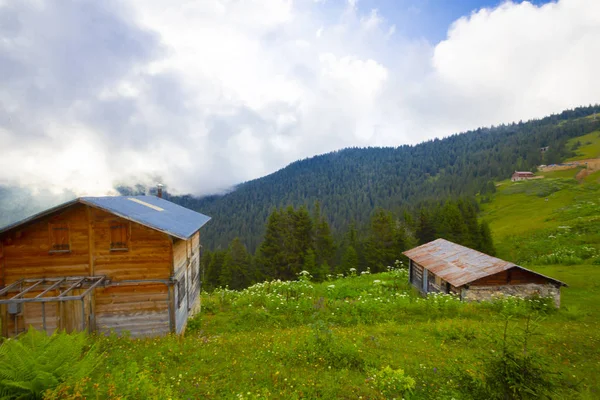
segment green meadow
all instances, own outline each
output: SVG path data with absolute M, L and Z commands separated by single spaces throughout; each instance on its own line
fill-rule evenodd
M 579 183 L 574 178 L 576 169 L 547 174 L 545 179 L 521 182 L 500 181 L 491 201 L 481 205 L 481 217 L 490 223 L 498 256 L 563 281 L 561 309 L 555 310 L 546 299 L 504 299 L 483 303 L 463 303 L 447 294 L 420 298 L 407 282 L 407 272 L 401 261 L 381 274 L 347 272 L 326 282 L 313 283 L 306 273 L 293 282 L 265 282 L 239 292 L 224 289 L 202 294 L 202 312 L 190 321 L 185 335 L 143 339 L 112 336 L 65 339 L 63 334 L 49 339 L 31 333 L 0 347 L 0 372 L 3 376 L 0 394 L 16 393 L 33 399 L 32 393 L 43 393 L 47 399 L 113 398 L 118 399 L 433 399 L 600 399 L 600 185 L 598 172 Z M 81 351 L 69 359 L 48 356 L 58 346 L 72 339 Z M 583 136 L 579 150 L 583 153 L 590 148 Z M 49 358 L 54 360 L 54 367 L 46 367 Z M 87 365 L 86 375 L 76 372 Z
M 565 161 L 574 161 L 578 160 L 596 158 L 600 158 L 600 131 L 595 131 L 597 132 L 592 132 L 586 135 L 571 139 L 567 143 L 567 148 L 574 149 L 577 155 L 571 158 L 569 158 Z

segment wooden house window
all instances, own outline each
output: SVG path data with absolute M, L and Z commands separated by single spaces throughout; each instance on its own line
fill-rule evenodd
M 181 278 L 177 283 L 177 308 L 180 308 L 186 295 L 186 276 L 184 273 Z
M 125 251 L 129 250 L 129 223 L 125 222 L 115 222 L 110 224 L 110 251 Z
M 442 285 L 442 279 L 438 276 L 436 274 L 435 279 L 435 284 L 439 287 L 443 286 Z
M 50 252 L 70 252 L 71 248 L 70 246 L 70 242 L 69 227 L 67 223 L 50 223 L 49 226 Z

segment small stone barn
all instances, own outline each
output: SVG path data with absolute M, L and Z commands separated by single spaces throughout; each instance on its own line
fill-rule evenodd
M 535 177 L 534 173 L 527 171 L 515 171 L 512 176 L 510 180 L 514 182 L 517 181 L 527 180 L 535 178 Z
M 201 287 L 200 258 L 200 228 L 211 218 L 154 196 L 114 196 L 110 197 L 82 197 L 44 211 L 19 222 L 0 229 L 0 333 L 4 336 L 15 336 L 30 326 L 50 332 L 59 329 L 69 331 L 130 332 L 133 337 L 184 332 L 188 317 L 198 306 Z
M 554 299 L 556 307 L 560 307 L 560 289 L 565 283 L 519 266 L 443 239 L 438 239 L 402 253 L 409 258 L 409 281 L 424 294 L 437 292 L 454 294 L 460 296 L 461 300 L 470 301 L 488 300 L 499 294 L 523 297 L 535 295 L 550 296 Z

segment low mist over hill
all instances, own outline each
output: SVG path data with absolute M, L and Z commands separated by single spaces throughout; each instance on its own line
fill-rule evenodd
M 600 119 L 594 115 L 600 111 L 600 106 L 589 106 L 566 111 L 543 119 L 479 129 L 441 139 L 432 140 L 413 146 L 374 148 L 350 148 L 297 161 L 274 173 L 259 179 L 240 184 L 230 193 L 199 198 L 191 196 L 172 196 L 166 193 L 165 197 L 179 204 L 202 212 L 213 217 L 203 234 L 205 246 L 210 249 L 224 248 L 237 236 L 252 251 L 256 249 L 264 232 L 266 218 L 275 207 L 307 205 L 310 209 L 316 200 L 320 201 L 323 213 L 335 234 L 344 231 L 353 220 L 360 227 L 366 223 L 375 207 L 382 207 L 396 212 L 424 201 L 475 194 L 491 180 L 507 178 L 514 170 L 530 170 L 543 163 L 554 163 L 569 155 L 571 151 L 565 144 L 569 138 L 592 132 L 600 127 Z M 17 187 L 0 187 L 0 225 L 4 225 L 73 197 L 73 193 L 53 194 L 49 192 L 40 193 Z M 139 187 L 118 187 L 119 192 L 126 194 L 153 193 L 153 188 Z M 549 150 L 543 154 L 539 148 L 548 146 Z
M 515 170 L 530 170 L 543 163 L 549 164 L 558 162 L 572 151 L 564 145 L 568 139 L 596 130 L 600 125 L 600 119 L 592 116 L 600 111 L 599 105 L 567 111 L 539 120 L 479 129 L 441 139 L 428 141 L 415 146 L 402 146 L 394 148 L 350 148 L 298 161 L 268 176 L 239 185 L 234 191 L 222 196 L 209 196 L 199 200 L 189 197 L 172 197 L 174 201 L 212 216 L 213 220 L 207 225 L 204 235 L 204 243 L 209 248 L 225 248 L 233 238 L 240 237 L 251 251 L 257 247 L 263 233 L 267 216 L 276 207 L 291 205 L 307 205 L 310 209 L 316 200 L 320 201 L 323 213 L 330 224 L 334 233 L 344 231 L 353 220 L 359 226 L 366 224 L 375 206 L 395 211 L 425 201 L 475 194 L 491 180 L 508 178 Z M 539 148 L 547 146 L 549 150 L 543 154 Z

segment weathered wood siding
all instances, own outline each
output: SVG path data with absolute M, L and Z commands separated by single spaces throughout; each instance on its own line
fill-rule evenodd
M 107 332 L 113 329 L 117 332 L 130 331 L 132 336 L 159 335 L 169 332 L 169 296 L 166 284 L 151 282 L 136 282 L 121 284 L 120 281 L 141 280 L 168 280 L 171 274 L 172 263 L 171 252 L 172 241 L 170 237 L 163 233 L 123 219 L 104 211 L 90 207 L 90 213 L 93 241 L 93 250 L 92 254 L 94 275 L 104 275 L 119 286 L 100 288 L 95 291 L 96 319 L 96 327 L 101 332 Z M 128 250 L 111 250 L 111 225 L 125 223 L 129 228 L 129 237 Z
M 542 284 L 549 283 L 549 280 L 541 276 L 519 268 L 511 268 L 511 269 L 487 276 L 478 280 L 471 282 L 469 286 L 490 286 L 513 285 L 532 283 Z
M 167 285 L 158 283 L 144 283 L 142 284 L 131 284 L 97 289 L 95 297 L 96 311 L 96 327 L 99 332 L 107 333 L 112 330 L 118 333 L 129 331 L 133 337 L 161 335 L 168 333 L 170 329 L 169 314 L 168 289 Z
M 176 332 L 181 333 L 185 328 L 190 312 L 199 298 L 200 287 L 199 260 L 199 232 L 197 232 L 188 240 L 176 240 L 173 244 L 173 253 L 174 275 L 176 281 L 175 290 L 175 300 L 174 304 L 175 310 L 175 316 Z
M 88 223 L 85 206 L 79 203 L 69 208 L 50 216 L 46 216 L 31 224 L 5 235 L 2 239 L 4 257 L 0 267 L 2 267 L 1 274 L 5 285 L 22 278 L 30 278 L 76 276 L 89 276 L 89 258 Z M 68 223 L 70 243 L 70 252 L 51 253 L 50 242 L 49 223 L 58 223 Z
M 47 303 L 43 306 L 44 308 L 46 331 L 50 334 L 57 329 L 69 332 L 78 331 L 89 328 L 89 319 L 91 303 L 91 297 L 87 296 L 84 300 L 85 318 L 82 312 L 82 306 L 81 301 L 53 302 Z M 2 336 L 13 337 L 32 326 L 36 329 L 42 330 L 44 326 L 41 303 L 26 303 L 21 305 L 22 309 L 21 313 L 16 316 L 8 314 L 7 305 L 1 305 L 0 309 L 3 316 L 2 325 Z M 33 290 L 24 295 L 24 298 L 32 298 L 40 294 L 42 290 Z M 76 289 L 69 294 L 76 295 L 81 294 L 84 290 Z M 46 295 L 51 296 L 58 296 L 58 291 L 51 291 Z
M 424 271 L 423 267 L 411 260 L 410 262 L 411 274 L 410 272 L 411 278 L 411 283 L 418 289 L 422 291 L 423 285 L 423 271 Z
M 427 281 L 428 281 L 427 293 L 435 292 L 434 293 L 440 292 L 444 292 L 446 291 L 442 289 L 442 280 L 433 273 L 431 271 L 427 271 L 428 277 Z
M 90 208 L 92 222 L 93 242 L 93 275 L 103 275 L 112 280 L 168 279 L 171 272 L 171 239 L 165 234 L 136 223 L 127 221 L 107 212 L 101 210 Z M 130 230 L 129 249 L 125 251 L 115 251 L 110 248 L 111 243 L 110 226 L 115 223 L 127 224 Z
M 169 298 L 169 292 L 166 282 L 170 279 L 173 267 L 172 240 L 168 235 L 136 223 L 127 221 L 107 212 L 81 204 L 74 205 L 3 235 L 1 239 L 0 275 L 3 286 L 22 278 L 45 278 L 79 276 L 104 275 L 112 281 L 111 286 L 97 289 L 85 302 L 86 326 L 93 325 L 103 332 L 113 329 L 118 332 L 129 330 L 135 336 L 167 333 L 171 328 Z M 81 301 L 61 303 L 46 303 L 46 324 L 48 332 L 58 328 L 70 330 L 79 329 L 82 325 Z M 23 331 L 29 324 L 41 329 L 41 304 L 26 304 L 16 320 L 17 331 Z M 52 252 L 50 224 L 60 224 L 68 227 L 69 251 Z M 111 250 L 111 226 L 117 223 L 126 224 L 128 245 L 126 250 Z M 7 307 L 3 305 L 0 309 L 3 334 L 14 332 L 15 324 L 14 316 L 8 314 Z M 129 281 L 160 280 L 165 283 L 149 282 L 122 282 Z M 32 291 L 27 297 L 36 295 L 40 292 Z

